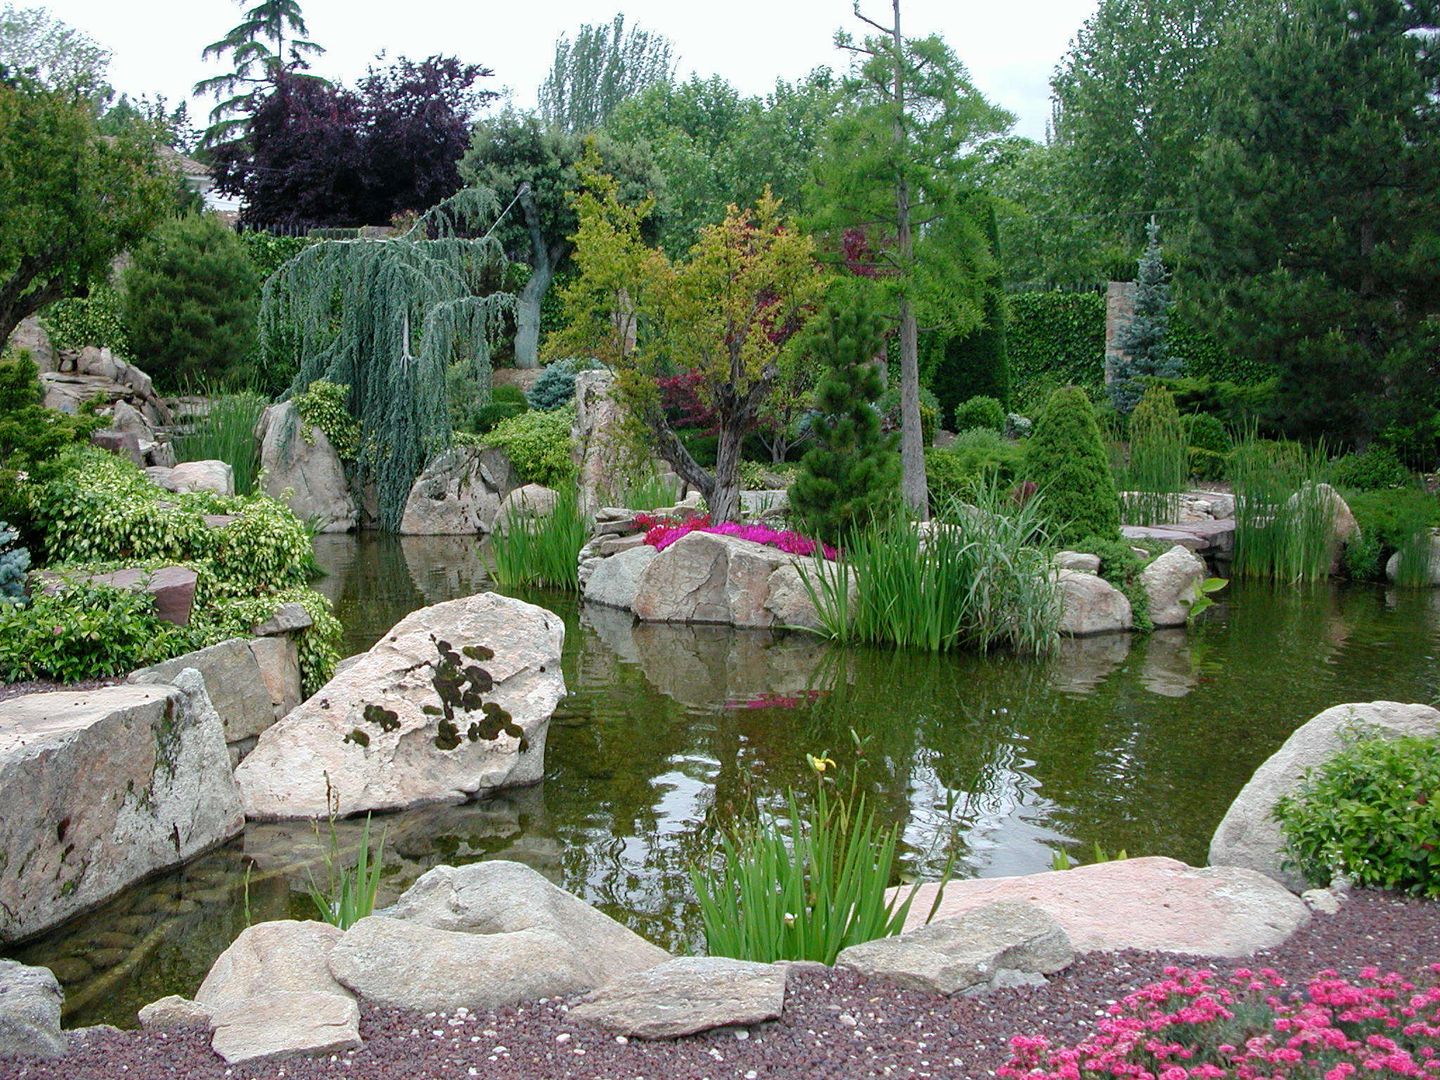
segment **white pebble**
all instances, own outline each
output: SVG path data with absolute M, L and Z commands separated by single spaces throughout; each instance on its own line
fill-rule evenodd
M 748 1040 L 750 1036 L 749 1030 L 741 1029 L 734 1032 L 734 1036 L 737 1040 L 742 1041 Z
M 855 1017 L 847 1013 L 839 1015 L 839 1022 L 846 1026 L 853 1027 L 857 1026 L 858 1022 Z
M 572 1036 L 568 1033 L 561 1033 L 556 1036 L 556 1042 L 563 1043 L 569 1042 Z
M 626 1036 L 620 1035 L 615 1036 L 615 1042 L 620 1045 L 624 1045 L 628 1044 L 629 1040 Z

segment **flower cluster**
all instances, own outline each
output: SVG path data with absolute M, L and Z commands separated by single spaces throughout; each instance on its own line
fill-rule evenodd
M 1419 988 L 1399 975 L 1366 968 L 1354 982 L 1324 970 L 1300 992 L 1290 991 L 1274 970 L 1238 970 L 1223 984 L 1208 970 L 1166 968 L 1166 979 L 1136 991 L 1111 1008 L 1096 1032 L 1073 1047 L 1053 1049 L 1044 1038 L 1020 1036 L 1011 1040 L 1012 1060 L 996 1073 L 1003 1080 L 1077 1080 L 1118 1076 L 1134 1080 L 1300 1080 L 1339 1080 L 1358 1076 L 1440 1078 L 1440 985 Z M 1440 977 L 1440 963 L 1429 970 Z
M 761 524 L 742 525 L 728 522 L 713 526 L 708 515 L 702 515 L 683 521 L 638 513 L 634 519 L 637 525 L 646 530 L 645 543 L 661 551 L 689 533 L 697 531 L 730 536 L 777 548 L 785 553 L 800 556 L 811 556 L 820 548 L 828 561 L 838 559 L 838 550 L 829 545 L 822 545 L 791 530 L 777 530 Z

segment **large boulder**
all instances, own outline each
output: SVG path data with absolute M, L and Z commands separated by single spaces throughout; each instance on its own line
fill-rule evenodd
M 1062 970 L 1074 961 L 1074 949 L 1066 932 L 1052 915 L 1031 903 L 1004 901 L 973 908 L 961 918 L 942 919 L 894 937 L 881 938 L 842 949 L 836 963 L 866 976 L 894 982 L 904 988 L 947 995 L 989 987 L 1002 972 L 1041 977 Z
M 625 610 L 633 609 L 642 574 L 658 555 L 654 547 L 640 543 L 598 561 L 586 581 L 583 590 L 584 599 L 588 602 Z
M 783 1011 L 788 973 L 787 967 L 719 957 L 681 957 L 607 983 L 569 1011 L 569 1019 L 593 1023 L 617 1035 L 650 1039 L 677 1038 L 721 1027 L 746 1026 L 777 1019 Z
M 254 653 L 246 639 L 234 638 L 131 673 L 130 683 L 148 685 L 169 683 L 188 667 L 201 673 L 211 703 L 221 718 L 227 744 L 256 736 L 276 721 L 275 708 Z
M 1188 621 L 1190 608 L 1207 573 L 1204 560 L 1184 546 L 1177 544 L 1152 561 L 1140 574 L 1140 584 L 1147 596 L 1150 617 L 1154 626 L 1158 628 L 1182 626 Z
M 1325 764 L 1357 732 L 1389 739 L 1404 736 L 1440 736 L 1440 711 L 1427 705 L 1379 701 L 1340 705 L 1324 711 L 1298 728 L 1255 772 L 1232 803 L 1212 837 L 1208 859 L 1213 866 L 1245 867 L 1263 874 L 1297 892 L 1307 887 L 1302 875 L 1284 865 L 1285 841 L 1273 813 L 1278 801 L 1297 790 L 1307 771 Z
M 1059 629 L 1063 635 L 1080 636 L 1127 631 L 1133 628 L 1133 614 L 1130 602 L 1124 593 L 1099 576 L 1070 569 L 1063 569 L 1055 572 L 1062 596 L 1062 611 Z
M 783 567 L 794 568 L 794 557 L 768 546 L 735 537 L 698 531 L 687 534 L 661 552 L 640 574 L 632 607 L 636 615 L 644 621 L 729 624 L 739 627 L 766 628 L 781 624 L 771 606 L 772 577 Z M 777 582 L 782 588 L 783 610 L 793 619 L 794 581 L 782 574 Z
M 440 866 L 424 874 L 392 907 L 356 923 L 330 953 L 329 966 L 335 977 L 365 1000 L 391 1006 L 421 1010 L 494 1008 L 526 1000 L 583 992 L 665 962 L 669 955 L 520 863 L 490 860 L 461 867 Z
M 233 495 L 235 491 L 233 469 L 227 462 L 212 459 L 179 463 L 170 470 L 167 488 L 178 493 L 207 492 L 223 495 Z
M 0 1059 L 23 1057 L 51 1057 L 65 1054 L 67 1046 L 61 1027 L 62 990 L 55 976 L 48 968 L 27 966 L 11 960 L 0 959 Z
M 407 535 L 473 535 L 491 531 L 502 501 L 513 485 L 513 471 L 507 456 L 500 450 L 452 447 L 431 460 L 413 484 L 403 511 L 400 532 Z
M 765 607 L 772 617 L 774 626 L 815 630 L 822 629 L 822 623 L 814 602 L 797 565 L 793 561 L 777 566 L 770 577 Z M 849 580 L 852 604 L 858 590 L 853 578 Z
M 1193 868 L 1169 858 L 1145 857 L 1022 876 L 960 880 L 947 883 L 935 916 L 937 920 L 966 919 L 979 908 L 1002 901 L 1020 901 L 1044 909 L 1062 926 L 1078 954 L 1132 949 L 1205 957 L 1242 957 L 1280 945 L 1311 919 L 1305 903 L 1262 874 L 1239 867 Z M 921 885 L 910 910 L 905 931 L 920 930 L 935 901 L 938 884 Z
M 350 492 L 341 461 L 324 432 L 313 426 L 304 431 L 293 402 L 284 402 L 265 409 L 256 425 L 256 436 L 261 445 L 260 460 L 263 486 L 266 493 L 285 502 L 300 519 L 314 520 L 320 532 L 347 532 L 357 526 L 358 510 Z
M 189 669 L 174 676 L 174 685 L 121 685 L 89 690 L 30 695 L 0 703 L 0 807 L 24 807 L 24 813 L 0 813 L 0 907 L 0 942 L 25 938 L 57 924 L 159 870 L 179 864 L 238 833 L 243 826 L 238 793 L 230 770 L 222 722 L 208 699 L 201 674 Z
M 1429 587 L 1440 587 L 1440 530 L 1431 530 L 1428 541 L 1427 558 L 1425 573 L 1419 584 Z M 1403 556 L 1403 552 L 1397 551 L 1387 561 L 1385 570 L 1388 581 L 1398 584 Z
M 36 316 L 28 316 L 19 323 L 11 334 L 7 347 L 0 351 L 27 352 L 41 374 L 54 371 L 56 359 L 52 342 Z
M 565 692 L 560 660 L 564 632 L 562 619 L 545 609 L 494 593 L 484 593 L 416 610 L 391 629 L 380 642 L 259 738 L 257 746 L 236 770 L 246 815 L 262 819 L 325 816 L 331 809 L 327 793 L 333 793 L 340 815 L 464 800 L 489 790 L 538 782 L 543 774 L 545 739 L 550 716 Z
M 509 526 L 511 520 L 526 516 L 545 517 L 553 512 L 559 498 L 559 493 L 553 489 L 539 484 L 526 484 L 509 492 L 502 500 L 494 519 L 492 531 L 502 534 Z

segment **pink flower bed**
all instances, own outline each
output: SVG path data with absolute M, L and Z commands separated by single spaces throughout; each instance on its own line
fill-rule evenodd
M 1071 1048 L 1051 1048 L 1043 1037 L 1019 1036 L 1011 1040 L 1012 1060 L 996 1073 L 1003 1080 L 1078 1080 L 1117 1077 L 1133 1080 L 1301 1080 L 1343 1080 L 1348 1077 L 1440 1077 L 1440 985 L 1421 988 L 1397 975 L 1368 967 L 1354 983 L 1324 970 L 1300 992 L 1290 991 L 1274 970 L 1239 970 L 1223 985 L 1207 970 L 1167 968 L 1167 979 L 1138 990 L 1111 1007 L 1095 1033 Z M 1440 963 L 1429 970 L 1440 977 Z
M 646 514 L 637 514 L 634 521 L 646 530 L 645 543 L 661 551 L 689 533 L 697 531 L 740 538 L 776 548 L 786 553 L 799 556 L 811 556 L 820 546 L 826 559 L 834 561 L 838 556 L 838 551 L 830 545 L 820 545 L 815 541 L 789 530 L 776 530 L 760 524 L 742 525 L 728 522 L 713 526 L 708 515 L 701 515 L 686 521 L 656 517 Z

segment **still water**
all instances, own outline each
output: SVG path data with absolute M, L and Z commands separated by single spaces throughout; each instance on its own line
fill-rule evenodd
M 1087 862 L 1094 847 L 1204 862 L 1210 834 L 1238 789 L 1299 723 L 1334 703 L 1384 698 L 1432 702 L 1440 696 L 1440 593 L 1326 586 L 1307 591 L 1237 585 L 1195 630 L 1071 641 L 1051 660 L 922 656 L 830 647 L 810 636 L 632 623 L 629 616 L 552 593 L 525 596 L 558 612 L 566 622 L 565 675 L 569 694 L 551 721 L 544 783 L 480 802 L 376 817 L 386 836 L 381 903 L 387 903 L 431 866 L 500 856 L 527 863 L 668 949 L 697 951 L 703 943 L 685 869 L 707 852 L 713 826 L 744 806 L 777 806 L 787 787 L 812 783 L 804 754 L 828 751 L 846 773 L 854 767 L 883 816 L 903 824 L 905 872 L 934 871 L 953 853 L 962 876 L 1040 872 L 1060 847 Z M 233 842 L 13 951 L 17 959 L 51 966 L 67 988 L 66 1023 L 133 1026 L 138 1006 L 169 993 L 193 994 L 214 959 L 250 921 L 313 915 L 306 884 L 323 879 L 328 828 L 284 823 L 252 825 Z M 321 583 L 346 627 L 345 653 L 363 651 L 408 611 L 486 587 L 480 552 L 466 539 L 366 535 L 318 538 L 317 559 L 328 575 Z M 338 824 L 340 848 L 354 857 L 359 824 Z

